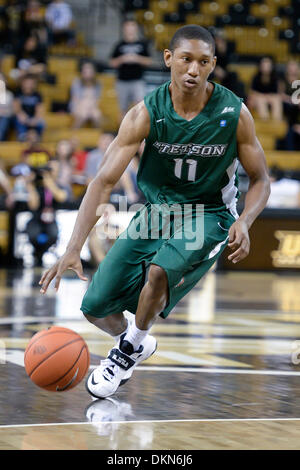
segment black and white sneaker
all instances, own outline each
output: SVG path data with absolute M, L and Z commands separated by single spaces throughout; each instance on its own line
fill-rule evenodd
M 155 351 L 157 347 L 157 341 L 153 336 L 149 335 L 143 340 L 137 351 L 134 351 L 132 344 L 124 340 L 125 333 L 120 339 L 119 343 L 112 349 L 110 350 L 107 358 L 101 361 L 100 366 L 93 370 L 86 380 L 86 387 L 88 391 L 93 397 L 100 398 L 105 398 L 114 394 L 120 385 L 123 385 L 131 376 L 135 367 L 140 363 L 150 357 Z

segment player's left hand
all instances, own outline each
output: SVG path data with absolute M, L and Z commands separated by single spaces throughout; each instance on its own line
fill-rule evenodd
M 229 240 L 228 247 L 234 252 L 228 256 L 228 259 L 235 263 L 239 262 L 243 259 L 249 254 L 250 246 L 250 241 L 248 232 L 248 228 L 245 222 L 241 221 L 242 220 L 238 220 L 229 228 Z

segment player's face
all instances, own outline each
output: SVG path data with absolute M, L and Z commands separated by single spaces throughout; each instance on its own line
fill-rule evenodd
M 213 54 L 211 46 L 203 41 L 194 39 L 190 40 L 186 39 L 182 39 L 172 54 L 170 50 L 165 50 L 164 55 L 166 65 L 171 69 L 172 82 L 182 91 L 186 93 L 189 92 L 197 93 L 203 86 L 211 72 L 214 70 L 216 62 L 216 58 Z

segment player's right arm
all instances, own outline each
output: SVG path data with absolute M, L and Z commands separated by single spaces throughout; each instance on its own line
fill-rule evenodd
M 117 136 L 107 150 L 104 156 L 103 162 L 97 174 L 89 185 L 80 207 L 71 238 L 68 244 L 65 254 L 56 262 L 54 266 L 46 271 L 41 278 L 40 282 L 41 288 L 40 292 L 44 294 L 52 280 L 56 277 L 55 286 L 56 290 L 58 289 L 62 274 L 68 269 L 75 271 L 79 278 L 83 280 L 87 280 L 83 273 L 80 257 L 80 253 L 83 245 L 88 235 L 95 224 L 102 214 L 101 211 L 97 212 L 97 207 L 102 207 L 109 202 L 111 192 L 116 183 L 118 182 L 131 160 L 138 150 L 142 141 L 148 136 L 150 129 L 150 119 L 149 114 L 143 102 L 135 106 L 127 113 L 122 122 Z

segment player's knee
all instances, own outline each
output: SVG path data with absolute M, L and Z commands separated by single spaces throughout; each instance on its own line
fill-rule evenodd
M 148 281 L 151 287 L 157 291 L 167 291 L 168 281 L 167 275 L 164 269 L 157 265 L 151 265 L 150 268 L 149 272 Z
M 108 304 L 104 297 L 102 298 L 104 299 L 99 298 L 95 299 L 91 298 L 85 299 L 84 297 L 82 304 L 82 310 L 83 314 L 88 321 L 94 324 L 96 320 L 102 317 L 103 316 L 105 316 L 107 308 L 108 308 Z M 89 313 L 86 312 L 91 312 L 91 316 Z

